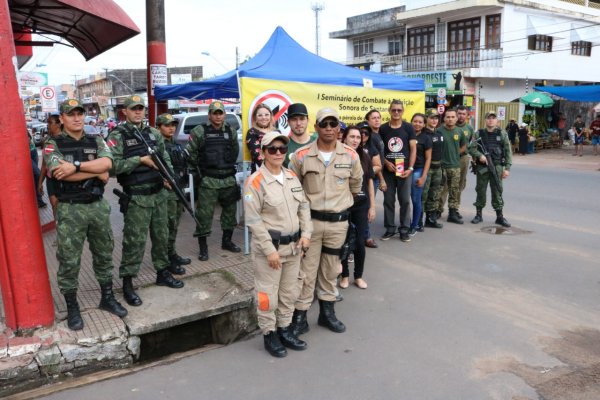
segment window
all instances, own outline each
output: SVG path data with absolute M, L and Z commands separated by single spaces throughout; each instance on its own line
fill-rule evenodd
M 478 49 L 480 45 L 480 18 L 476 18 L 472 19 L 450 22 L 448 25 L 448 51 L 467 50 Z
M 573 55 L 586 56 L 591 56 L 591 52 L 592 44 L 591 42 L 583 41 L 576 41 L 571 43 L 571 54 Z
M 393 36 L 388 36 L 388 55 L 398 55 L 402 54 L 403 50 L 403 36 L 397 35 L 391 35 Z
M 360 40 L 355 40 L 353 41 L 354 49 L 354 57 L 361 57 L 373 53 L 373 39 L 358 39 Z
M 531 50 L 550 52 L 552 51 L 552 44 L 553 40 L 552 36 L 542 35 L 529 35 L 528 38 L 528 49 Z
M 408 55 L 434 54 L 435 48 L 435 26 L 426 26 L 428 27 L 413 28 L 408 30 Z
M 486 31 L 485 42 L 486 48 L 491 49 L 499 49 L 501 46 L 501 14 L 497 14 L 493 15 L 486 16 Z

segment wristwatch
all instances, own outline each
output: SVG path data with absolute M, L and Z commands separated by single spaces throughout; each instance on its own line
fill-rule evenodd
M 76 169 L 76 173 L 80 172 L 80 169 L 81 165 L 80 161 L 74 161 L 74 163 L 73 163 Z
M 407 168 L 409 169 L 408 170 L 412 171 L 415 169 L 411 166 Z

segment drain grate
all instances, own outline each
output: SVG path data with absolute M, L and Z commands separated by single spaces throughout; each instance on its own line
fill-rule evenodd
M 496 235 L 512 235 L 529 234 L 533 231 L 524 230 L 516 227 L 510 227 L 510 228 L 499 226 L 486 226 L 481 228 L 481 232 Z

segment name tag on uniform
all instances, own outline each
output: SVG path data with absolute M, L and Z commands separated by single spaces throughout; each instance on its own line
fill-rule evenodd
M 501 137 L 500 136 L 496 136 L 496 141 L 500 142 L 501 141 Z
M 96 149 L 85 149 L 82 151 L 86 154 L 95 154 L 97 152 Z
M 221 135 L 217 133 L 207 133 L 206 136 L 208 138 L 217 138 Z
M 334 168 L 344 168 L 349 169 L 351 168 L 351 164 L 334 164 Z
M 153 133 L 149 133 L 148 135 L 149 137 L 152 141 L 156 140 L 156 138 L 154 134 Z
M 135 139 L 127 139 L 126 141 L 126 145 L 129 146 L 134 146 L 138 144 L 138 141 Z
M 292 190 L 290 191 L 295 192 L 300 192 L 304 189 L 301 187 L 295 187 L 290 189 Z
M 229 133 L 225 132 L 224 134 L 224 138 L 227 139 L 229 139 L 230 138 Z

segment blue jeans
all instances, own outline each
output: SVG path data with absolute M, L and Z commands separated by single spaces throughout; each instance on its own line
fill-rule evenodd
M 420 187 L 417 186 L 417 180 L 421 178 L 423 172 L 423 168 L 415 168 L 412 173 L 412 179 L 411 196 L 413 213 L 412 218 L 411 225 L 411 229 L 416 229 L 420 224 L 422 213 L 422 194 L 424 189 L 424 185 Z

